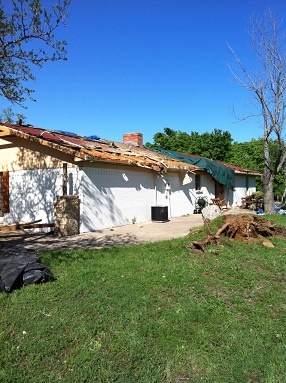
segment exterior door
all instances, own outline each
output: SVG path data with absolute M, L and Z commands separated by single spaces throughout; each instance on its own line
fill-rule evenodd
M 225 186 L 217 181 L 215 181 L 215 198 L 220 198 L 221 200 L 225 198 Z

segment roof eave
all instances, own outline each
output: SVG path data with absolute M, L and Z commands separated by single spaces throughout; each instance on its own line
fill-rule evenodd
M 245 175 L 258 176 L 262 176 L 262 174 L 260 173 L 246 170 L 244 171 L 235 170 L 235 174 Z

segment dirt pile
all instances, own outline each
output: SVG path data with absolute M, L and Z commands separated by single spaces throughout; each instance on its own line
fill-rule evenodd
M 235 240 L 249 243 L 250 242 L 256 242 L 252 239 L 261 239 L 269 237 L 286 237 L 286 229 L 281 228 L 277 224 L 258 215 L 248 214 L 244 214 L 242 215 L 228 215 L 224 216 L 223 223 L 222 227 L 218 231 L 216 235 L 220 235 L 223 234 L 227 237 Z
M 221 235 L 222 235 L 236 241 L 248 243 L 261 243 L 266 246 L 273 247 L 270 241 L 264 239 L 268 237 L 286 238 L 286 229 L 281 228 L 277 224 L 258 215 L 250 214 L 245 214 L 241 215 L 225 215 L 223 218 L 223 222 L 221 226 L 214 235 L 209 235 L 204 239 L 200 241 L 192 241 L 191 246 L 193 249 L 205 252 L 206 251 L 205 246 L 211 244 L 220 245 Z

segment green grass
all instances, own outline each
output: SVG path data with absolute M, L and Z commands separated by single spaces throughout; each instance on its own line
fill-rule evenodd
M 115 247 L 109 249 L 80 251 L 61 251 L 41 254 L 41 259 L 58 278 L 56 282 L 26 287 L 12 293 L 0 295 L 0 383 L 82 382 L 159 383 L 177 382 L 246 383 L 250 382 L 273 383 L 286 383 L 286 344 L 285 324 L 286 295 L 285 282 L 286 264 L 285 260 L 286 248 L 285 239 L 272 239 L 275 249 L 254 245 L 249 245 L 223 240 L 221 247 L 209 246 L 207 252 L 195 254 L 188 246 L 191 240 L 202 238 L 205 234 L 201 232 L 187 238 L 144 245 Z M 286 227 L 286 217 L 272 216 Z

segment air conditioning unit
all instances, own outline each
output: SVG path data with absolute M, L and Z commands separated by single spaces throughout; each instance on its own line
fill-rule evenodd
M 168 221 L 168 206 L 152 206 L 151 209 L 151 220 L 153 221 L 160 222 L 164 222 Z

